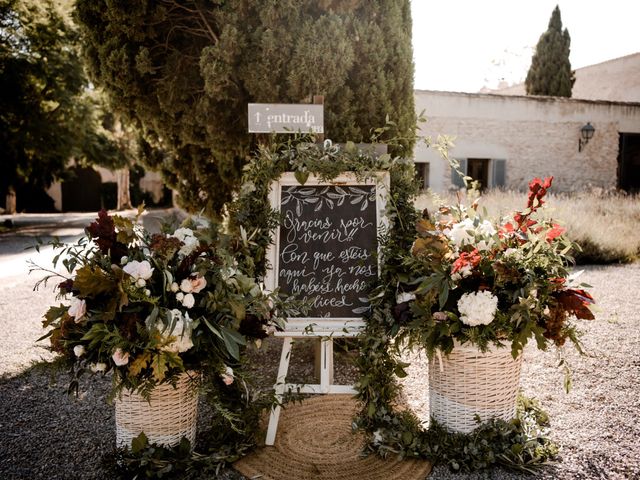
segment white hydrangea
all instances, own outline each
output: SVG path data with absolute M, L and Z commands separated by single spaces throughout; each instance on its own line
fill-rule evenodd
M 463 294 L 457 303 L 460 314 L 460 320 L 465 324 L 470 326 L 487 325 L 493 321 L 497 310 L 498 298 L 489 291 L 481 291 Z

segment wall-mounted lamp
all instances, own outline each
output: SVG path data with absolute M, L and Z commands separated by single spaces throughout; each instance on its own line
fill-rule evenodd
M 595 129 L 590 122 L 586 122 L 588 123 L 580 129 L 581 137 L 579 140 L 579 152 L 581 152 L 584 147 L 594 135 Z

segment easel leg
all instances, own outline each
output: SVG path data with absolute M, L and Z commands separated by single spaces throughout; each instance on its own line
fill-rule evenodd
M 331 337 L 321 338 L 321 369 L 320 388 L 322 393 L 328 393 L 330 387 L 333 383 L 333 374 L 334 370 L 333 365 L 333 340 Z
M 285 382 L 288 369 L 293 341 L 293 337 L 285 337 L 282 349 L 276 385 L 274 386 L 276 394 L 276 397 L 279 403 L 282 401 L 285 388 Z M 266 437 L 265 444 L 270 446 L 274 445 L 281 409 L 280 403 L 271 410 L 268 428 Z

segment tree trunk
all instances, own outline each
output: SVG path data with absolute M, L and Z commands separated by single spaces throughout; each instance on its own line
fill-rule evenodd
M 117 210 L 123 210 L 132 208 L 130 194 L 130 170 L 126 167 L 121 169 L 117 170 L 116 174 L 117 184 Z
M 5 214 L 16 214 L 16 194 L 15 190 L 13 186 L 9 186 L 7 191 L 5 203 Z

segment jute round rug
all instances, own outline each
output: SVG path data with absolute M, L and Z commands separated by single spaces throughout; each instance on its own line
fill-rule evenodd
M 354 434 L 351 429 L 352 420 L 357 408 L 355 401 L 348 395 L 320 395 L 306 400 L 301 404 L 291 404 L 282 410 L 274 447 L 262 447 L 234 464 L 235 468 L 246 477 L 264 480 L 309 480 L 313 479 L 342 480 L 424 480 L 431 470 L 430 462 L 414 460 L 399 460 L 392 458 L 384 460 L 374 455 L 362 458 L 361 451 L 363 440 L 362 434 Z

